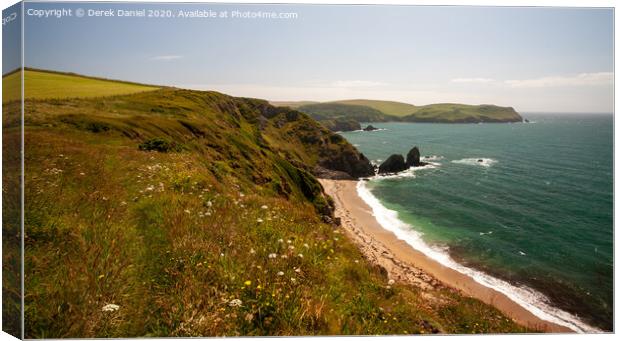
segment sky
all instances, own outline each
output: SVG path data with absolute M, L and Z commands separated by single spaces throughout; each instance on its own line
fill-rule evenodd
M 277 101 L 303 100 L 324 101 L 359 98 L 401 101 L 418 105 L 446 102 L 511 106 L 521 112 L 574 112 L 593 113 L 613 111 L 613 9 L 527 7 L 488 7 L 293 5 L 153 4 L 69 4 L 27 3 L 25 14 L 25 66 L 118 79 L 204 90 L 214 90 L 236 96 L 254 97 Z M 158 9 L 171 10 L 176 17 L 179 11 L 203 10 L 228 11 L 229 18 L 152 18 L 51 16 L 46 18 L 28 14 L 28 9 L 63 9 L 71 9 L 113 9 Z M 231 18 L 232 11 L 261 11 L 297 14 L 293 19 Z M 3 63 L 4 73 L 11 63 Z

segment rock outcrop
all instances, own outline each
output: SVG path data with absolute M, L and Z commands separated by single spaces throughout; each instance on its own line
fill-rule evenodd
M 336 132 L 340 131 L 342 132 L 360 130 L 362 129 L 360 123 L 354 120 L 350 119 L 342 119 L 338 118 L 340 119 L 326 120 L 320 122 L 331 131 Z
M 375 173 L 374 167 L 365 156 L 354 149 L 345 149 L 338 153 L 334 153 L 329 151 L 321 151 L 321 158 L 319 161 L 318 165 L 328 170 L 343 172 L 349 175 L 354 179 L 364 177 L 373 176 Z
M 362 130 L 367 131 L 374 131 L 379 129 L 371 125 L 369 125 Z
M 402 155 L 398 154 L 393 154 L 385 161 L 379 166 L 379 174 L 393 173 L 397 173 L 402 171 L 408 169 L 408 168 Z
M 419 150 L 417 146 L 414 146 L 408 153 L 406 159 L 406 163 L 407 167 L 416 167 L 420 166 L 421 162 L 420 161 L 420 154 Z

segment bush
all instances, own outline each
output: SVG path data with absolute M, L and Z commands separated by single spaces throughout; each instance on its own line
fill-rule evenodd
M 174 141 L 170 141 L 166 139 L 157 137 L 159 138 L 153 138 L 145 141 L 138 146 L 139 149 L 143 151 L 156 151 L 165 153 L 166 152 L 178 152 L 182 150 L 181 146 Z

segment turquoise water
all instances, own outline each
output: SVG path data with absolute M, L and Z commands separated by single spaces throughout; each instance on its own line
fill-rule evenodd
M 385 130 L 370 132 L 349 132 L 341 134 L 376 164 L 394 153 L 406 154 L 413 145 L 419 146 L 422 155 L 433 156 L 431 166 L 391 178 L 373 179 L 365 185 L 382 205 L 398 213 L 398 218 L 423 235 L 421 239 L 438 250 L 444 250 L 458 263 L 521 287 L 531 288 L 544 295 L 540 300 L 571 314 L 586 324 L 605 330 L 612 330 L 613 306 L 613 117 L 609 115 L 523 115 L 535 123 L 527 124 L 450 124 L 372 123 Z

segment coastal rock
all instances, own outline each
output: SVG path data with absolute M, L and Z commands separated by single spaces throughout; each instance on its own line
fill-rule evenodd
M 420 152 L 417 146 L 415 146 L 408 152 L 406 160 L 406 166 L 409 167 L 417 167 L 421 165 L 420 160 Z
M 320 121 L 325 126 L 330 130 L 334 132 L 340 131 L 343 132 L 360 130 L 362 129 L 360 123 L 354 120 L 350 119 L 343 119 L 339 118 L 337 119 Z
M 373 166 L 365 156 L 354 149 L 347 149 L 343 150 L 338 153 L 334 153 L 332 150 L 321 150 L 320 159 L 318 165 L 323 168 L 329 170 L 343 172 L 355 179 L 358 178 L 372 176 L 375 174 L 375 170 Z
M 367 131 L 374 131 L 379 129 L 371 125 L 369 125 L 362 130 Z
M 385 161 L 379 166 L 379 174 L 391 173 L 395 173 L 400 172 L 408 168 L 402 155 L 398 154 L 393 154 Z

